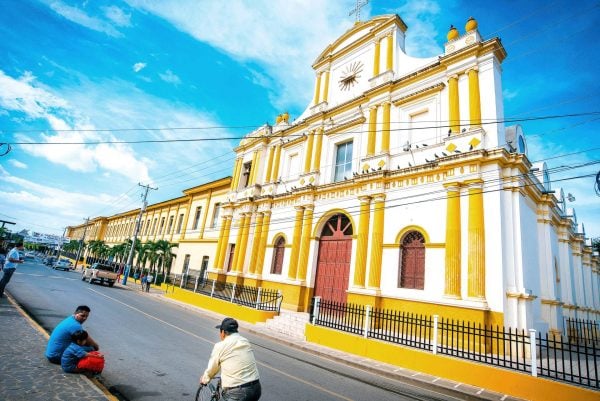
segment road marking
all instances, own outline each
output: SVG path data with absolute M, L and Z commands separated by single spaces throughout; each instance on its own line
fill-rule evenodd
M 184 333 L 206 342 L 214 345 L 216 342 L 197 335 L 184 329 L 167 322 L 141 310 L 108 295 L 102 293 L 92 288 L 88 288 L 90 291 L 109 299 L 146 316 Z M 336 393 L 313 383 L 304 380 L 298 377 L 289 374 L 266 364 L 257 361 L 257 364 L 263 367 L 304 384 L 343 400 L 352 401 L 354 400 L 352 399 Z

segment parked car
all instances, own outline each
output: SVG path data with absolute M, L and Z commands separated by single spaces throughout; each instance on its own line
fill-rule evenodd
M 52 265 L 52 269 L 58 270 L 62 270 L 66 271 L 71 270 L 71 262 L 67 260 L 61 260 L 56 262 Z
M 35 260 L 35 254 L 32 252 L 26 252 L 24 256 L 24 260 Z
M 99 263 L 95 263 L 88 267 L 84 268 L 82 275 L 82 281 L 89 280 L 90 285 L 91 284 L 96 281 L 102 284 L 106 282 L 111 288 L 117 280 L 117 274 L 112 266 Z

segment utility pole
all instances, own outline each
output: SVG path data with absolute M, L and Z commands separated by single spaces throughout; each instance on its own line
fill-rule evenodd
M 60 261 L 60 258 L 62 250 L 63 243 L 66 233 L 67 227 L 65 227 L 61 238 L 59 241 L 59 248 L 57 258 L 56 260 L 57 262 Z
M 159 188 L 153 188 L 148 185 L 142 185 L 140 182 L 138 185 L 145 189 L 144 193 L 142 196 L 142 206 L 139 213 L 136 223 L 132 240 L 131 247 L 125 267 L 122 282 L 123 286 L 127 284 L 127 279 L 129 275 L 132 263 L 135 250 L 135 245 L 140 228 L 143 214 L 145 212 L 147 205 L 147 197 L 149 189 L 157 190 Z
M 81 254 L 82 248 L 84 241 L 86 233 L 88 226 L 89 221 L 90 217 L 86 218 L 86 221 L 83 234 L 80 240 L 75 263 L 73 270 L 76 270 L 79 260 Z M 56 260 L 59 261 L 59 259 Z

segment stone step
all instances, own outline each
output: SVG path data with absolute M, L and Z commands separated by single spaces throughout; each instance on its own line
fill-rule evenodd
M 280 315 L 276 316 L 272 319 L 267 320 L 265 323 L 257 323 L 256 327 L 266 330 L 272 333 L 282 334 L 289 337 L 301 339 L 304 339 L 304 332 L 306 323 L 309 321 L 309 314 L 307 313 L 286 311 L 281 311 Z

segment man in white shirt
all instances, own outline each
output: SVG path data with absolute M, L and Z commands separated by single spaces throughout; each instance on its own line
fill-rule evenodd
M 0 281 L 0 298 L 2 298 L 4 293 L 5 286 L 7 285 L 16 269 L 17 265 L 24 262 L 21 258 L 20 251 L 24 250 L 23 242 L 17 242 L 13 248 L 9 252 L 6 257 L 5 263 L 4 265 L 2 278 Z
M 210 357 L 207 368 L 200 379 L 201 384 L 206 384 L 220 371 L 223 390 L 223 401 L 258 401 L 261 395 L 261 386 L 253 351 L 249 341 L 238 333 L 238 322 L 232 318 L 225 318 L 219 326 L 221 342 L 215 344 Z

